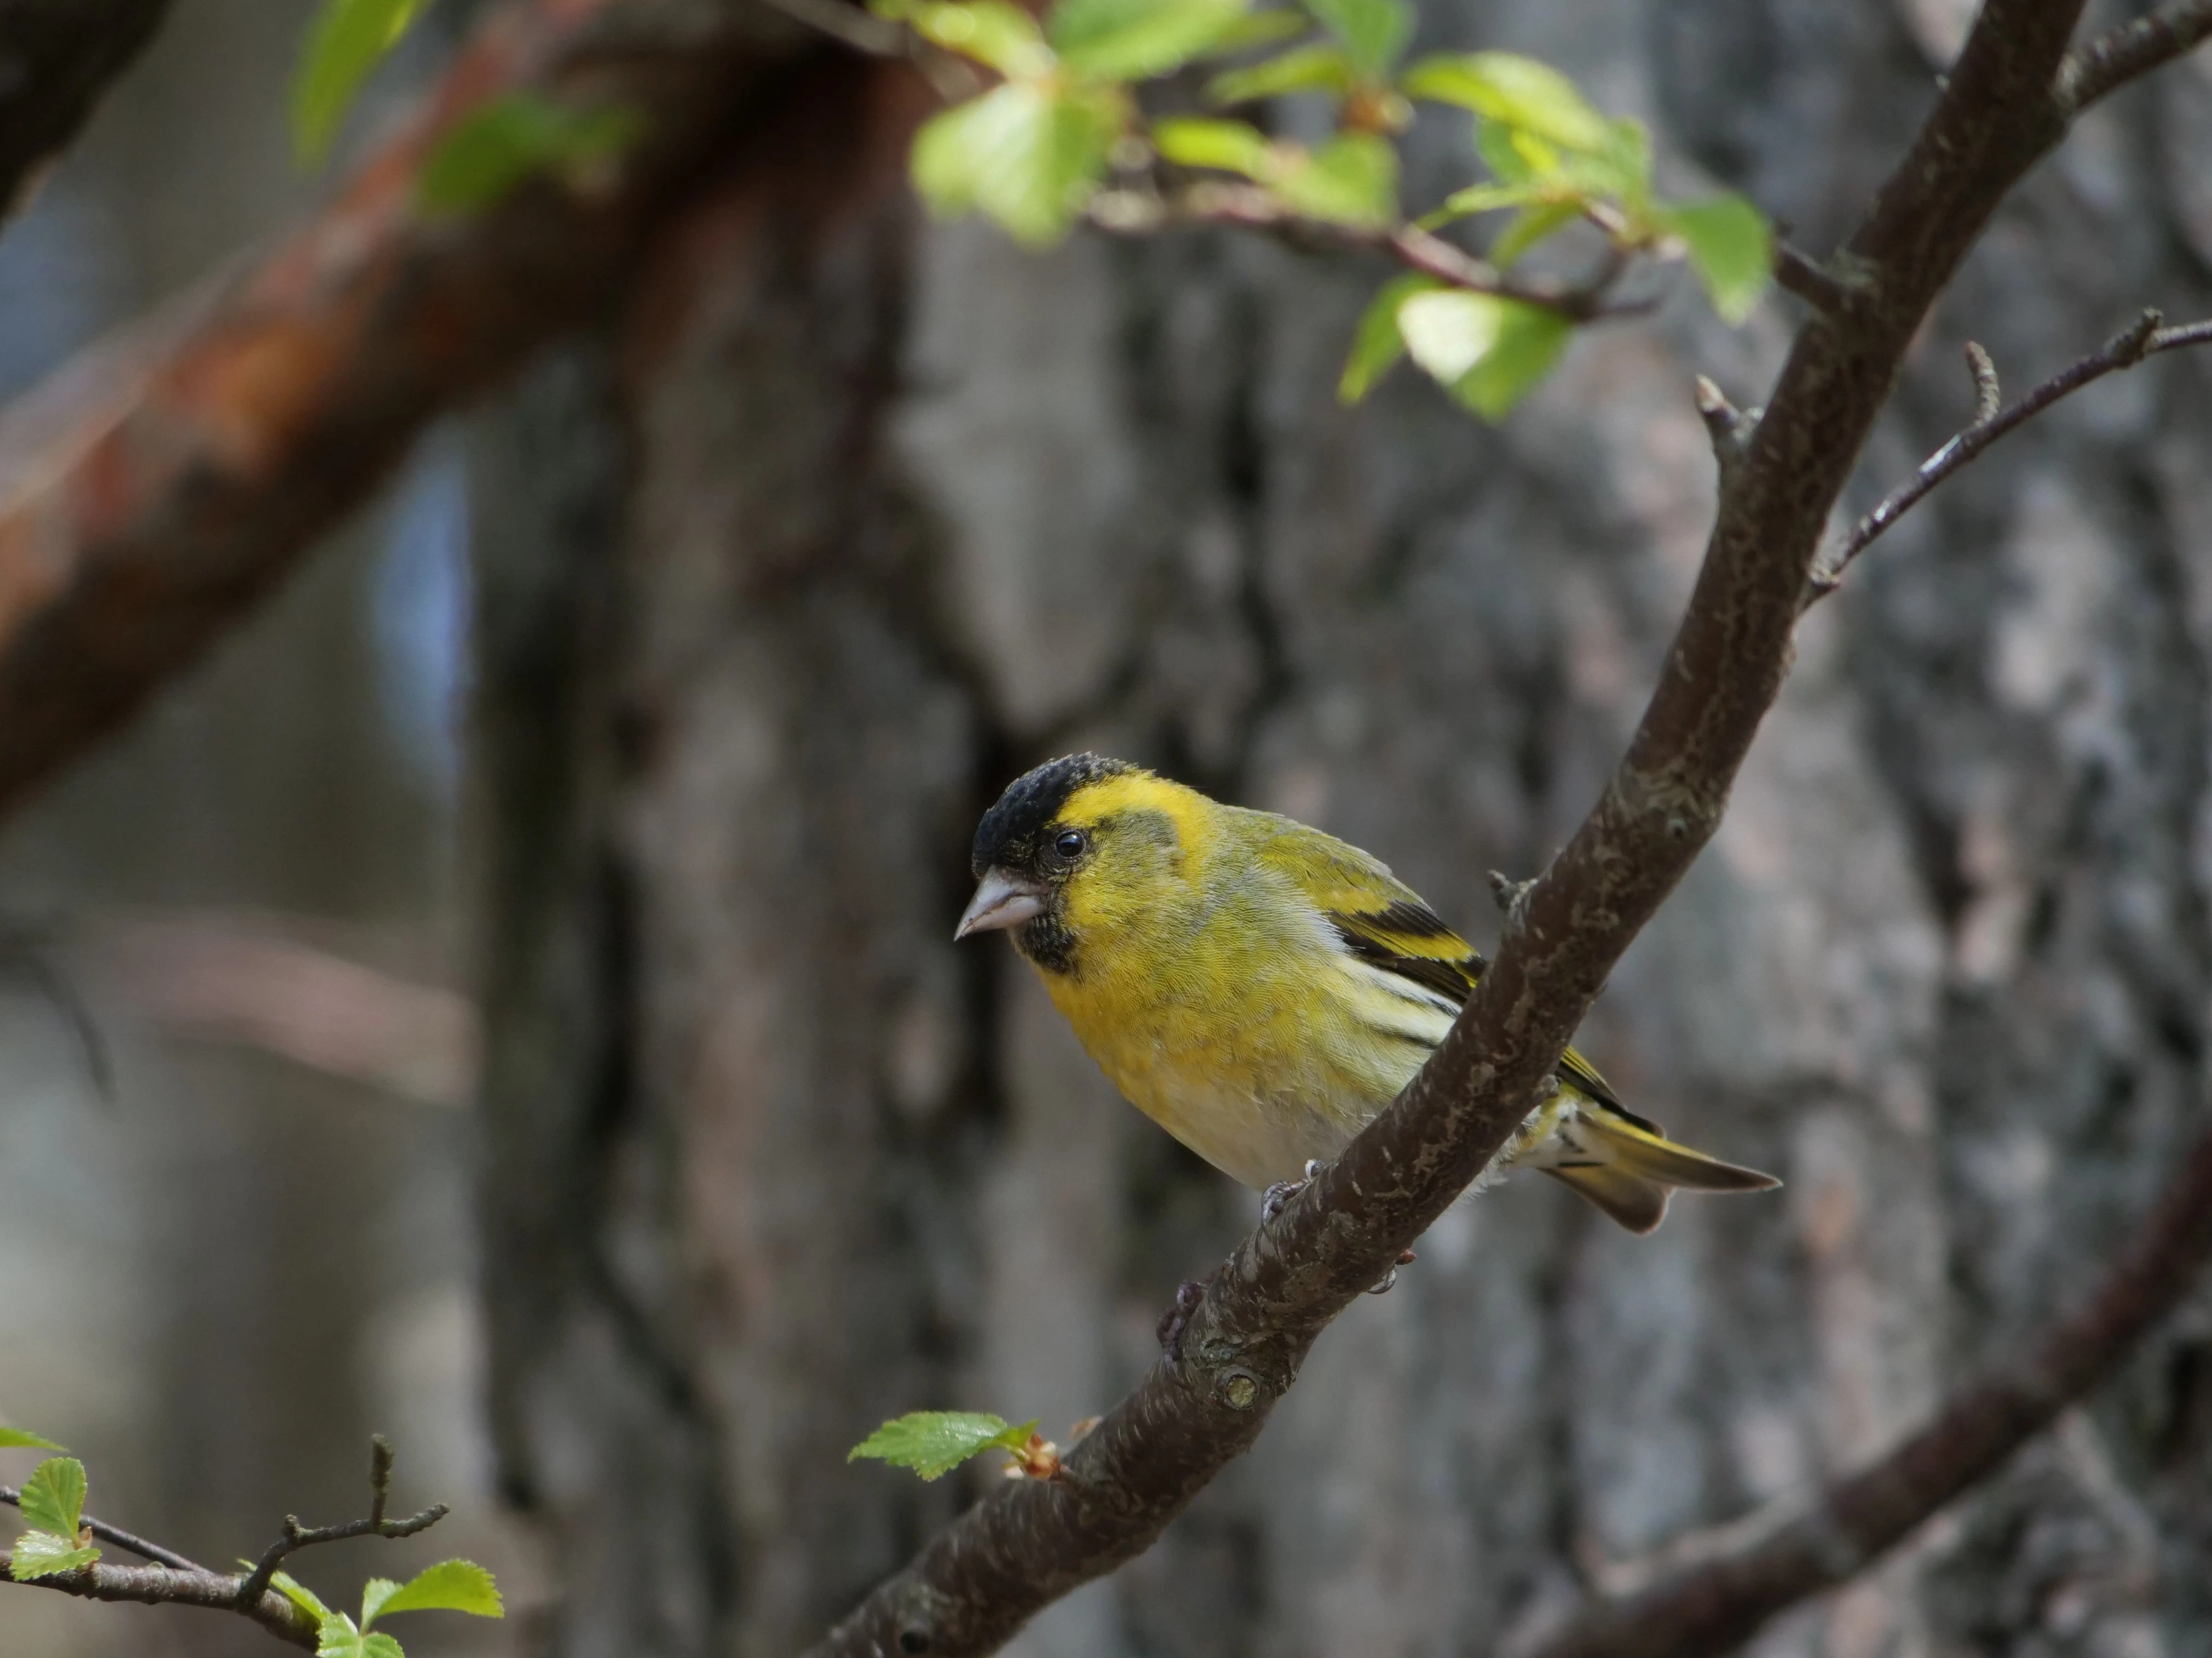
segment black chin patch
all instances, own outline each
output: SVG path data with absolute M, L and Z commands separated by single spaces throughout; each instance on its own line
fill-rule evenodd
M 1074 971 L 1076 956 L 1074 938 L 1062 920 L 1058 896 L 1045 912 L 1024 923 L 1018 931 L 1016 942 L 1022 954 L 1042 969 L 1062 975 Z
M 1075 792 L 1094 781 L 1140 769 L 1125 762 L 1087 752 L 1060 757 L 1034 768 L 1012 782 L 978 825 L 971 853 L 971 871 L 978 878 L 994 865 L 1011 873 L 1035 873 L 1041 866 L 1042 836 Z

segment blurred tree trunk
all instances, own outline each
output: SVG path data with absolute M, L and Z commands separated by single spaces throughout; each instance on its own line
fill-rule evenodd
M 1025 254 L 987 229 L 919 223 L 899 182 L 913 90 L 856 65 L 797 88 L 784 130 L 708 196 L 606 342 L 552 367 L 483 423 L 478 762 L 490 1041 L 483 1191 L 495 1424 L 508 1494 L 549 1529 L 566 1594 L 542 1636 L 572 1657 L 790 1651 L 899 1560 L 959 1496 L 842 1458 L 883 1415 L 949 1404 L 1066 1422 L 1105 1407 L 1151 1359 L 1157 1310 L 1251 1220 L 1251 1204 L 1119 1104 L 1001 945 L 951 946 L 973 818 L 1020 768 L 1075 745 L 1105 747 L 1369 846 L 1480 940 L 1493 932 L 1482 871 L 1534 872 L 1583 811 L 1647 693 L 1703 546 L 1711 483 L 1690 375 L 1755 397 L 1787 343 L 1780 308 L 1732 335 L 1687 303 L 1581 340 L 1557 381 L 1498 432 L 1402 377 L 1355 413 L 1332 396 L 1343 341 L 1378 270 L 1213 234 Z M 1690 1139 L 1790 1178 L 1778 1198 L 1682 1202 L 1653 1239 L 1630 1240 L 1553 1189 L 1517 1184 L 1452 1211 L 1400 1284 L 1324 1339 L 1270 1435 L 1146 1558 L 1040 1619 L 1026 1649 L 1066 1655 L 1483 1651 L 1535 1632 L 1585 1589 L 1634 1582 L 1684 1540 L 1885 1444 L 1961 1371 L 2086 1282 L 2205 1108 L 2207 702 L 2212 631 L 2212 371 L 2176 357 L 2077 398 L 1934 499 L 1817 616 L 1716 847 L 1620 971 L 1585 1043 L 1633 1102 Z M 2212 1300 L 2202 1296 L 2106 1398 L 1863 1582 L 1769 1632 L 1772 1653 L 2190 1652 L 2212 1638 Z M 1664 172 L 1737 185 L 1826 248 L 1909 133 L 1967 9 L 1937 0 L 1842 9 L 1802 0 L 1432 5 L 1425 43 L 1532 51 L 1654 125 Z M 1869 464 L 1868 501 L 1972 413 L 1959 343 L 1977 337 L 2021 384 L 2094 345 L 2154 300 L 2178 316 L 2212 309 L 2211 79 L 2187 66 L 2097 114 L 2004 216 L 1944 307 Z M 1444 121 L 1416 135 L 1414 196 L 1468 176 L 1465 131 Z

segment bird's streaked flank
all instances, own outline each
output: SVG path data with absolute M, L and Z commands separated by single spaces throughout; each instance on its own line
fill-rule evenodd
M 1352 846 L 1282 816 L 1230 806 L 1125 762 L 1084 753 L 1049 762 L 1014 781 L 979 824 L 971 859 L 979 884 L 956 934 L 1006 930 L 1094 1059 L 1130 1101 L 1208 1162 L 1255 1190 L 1297 1181 L 1310 1160 L 1332 1158 L 1400 1092 L 1450 1027 L 1485 962 L 1378 860 Z M 1484 1179 L 1519 1166 L 1556 1177 L 1632 1232 L 1648 1233 L 1663 1219 L 1671 1190 L 1759 1191 L 1779 1181 L 1667 1140 L 1659 1127 L 1626 1110 L 1594 1066 L 1570 1048 L 1558 1072 L 1559 1087 L 1502 1149 Z

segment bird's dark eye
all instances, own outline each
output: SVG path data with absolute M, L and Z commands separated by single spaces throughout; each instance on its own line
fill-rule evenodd
M 1087 838 L 1081 831 L 1070 829 L 1063 831 L 1055 837 L 1053 848 L 1060 859 L 1071 862 L 1081 855 L 1087 847 Z

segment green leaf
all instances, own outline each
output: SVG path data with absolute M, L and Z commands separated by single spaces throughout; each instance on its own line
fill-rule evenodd
M 10 1555 L 10 1575 L 15 1582 L 26 1582 L 91 1565 L 101 1557 L 97 1547 L 79 1546 L 73 1537 L 64 1537 L 41 1529 L 26 1532 L 15 1541 Z
M 331 1612 L 325 1617 L 320 1626 L 317 1658 L 404 1658 L 404 1652 L 398 1643 L 386 1633 L 364 1633 L 347 1614 Z
M 1431 228 L 1470 215 L 1526 205 L 1537 195 L 1539 187 L 1529 184 L 1483 183 L 1461 189 L 1449 197 L 1437 209 L 1422 217 L 1421 225 Z
M 1045 246 L 1063 236 L 1101 179 L 1118 128 L 1119 106 L 1096 93 L 1028 82 L 1012 82 L 933 118 L 917 134 L 910 158 L 914 182 L 933 212 L 949 217 L 979 210 L 1027 245 Z
M 1399 326 L 1409 355 L 1459 400 L 1489 422 L 1498 421 L 1549 372 L 1572 331 L 1566 319 L 1548 310 L 1493 295 L 1452 290 L 1416 295 L 1402 302 L 1398 313 Z
M 1435 278 L 1410 273 L 1394 279 L 1379 290 L 1359 319 L 1337 390 L 1340 402 L 1349 404 L 1361 401 L 1375 384 L 1406 353 L 1398 319 L 1399 308 L 1413 295 L 1437 290 L 1442 285 Z
M 1312 27 L 1310 20 L 1295 9 L 1276 9 L 1247 11 L 1224 29 L 1201 57 L 1218 58 L 1273 45 L 1304 34 Z
M 1035 76 L 1050 70 L 1053 57 L 1033 16 L 1006 0 L 966 0 L 965 3 L 918 3 L 902 9 L 902 17 L 920 33 L 935 44 L 980 61 L 1009 77 Z
M 1554 147 L 1540 138 L 1487 117 L 1476 118 L 1476 149 L 1498 181 L 1510 185 L 1541 186 L 1558 169 L 1560 160 Z
M 1273 192 L 1297 212 L 1312 218 L 1363 228 L 1387 227 L 1396 216 L 1397 156 L 1388 140 L 1371 133 L 1347 132 L 1338 135 L 1309 154 L 1279 154 L 1268 183 Z
M 399 1592 L 401 1586 L 396 1580 L 374 1576 L 364 1584 L 359 1626 L 363 1631 L 369 1629 L 392 1597 Z
M 1064 64 L 1079 73 L 1125 81 L 1142 79 L 1170 72 L 1213 47 L 1246 13 L 1247 0 L 1061 0 L 1048 21 L 1047 32 L 1050 45 Z
M 320 1622 L 337 1617 L 314 1594 L 288 1574 L 279 1570 L 271 1577 L 271 1585 L 300 1608 Z M 240 1562 L 251 1570 L 253 1562 Z
M 66 1448 L 28 1430 L 15 1428 L 0 1427 L 0 1448 L 35 1448 L 59 1452 L 64 1451 Z
M 1494 239 L 1486 252 L 1491 262 L 1501 270 L 1508 269 L 1534 246 L 1581 217 L 1582 208 L 1576 201 L 1532 203 L 1518 213 Z
M 1307 9 L 1345 44 L 1357 66 L 1369 76 L 1381 76 L 1395 64 L 1411 34 L 1413 19 L 1411 8 L 1401 0 L 1306 0 Z
M 1609 121 L 1607 142 L 1577 170 L 1581 176 L 1631 203 L 1639 205 L 1648 197 L 1651 175 L 1651 149 L 1649 132 L 1641 122 L 1627 118 L 1618 118 Z
M 449 1559 L 426 1569 L 402 1586 L 394 1584 L 372 1606 L 367 1590 L 364 1594 L 362 1626 L 366 1630 L 377 1617 L 402 1612 L 444 1610 L 495 1619 L 503 1618 L 503 1602 L 491 1574 L 481 1566 L 464 1559 Z M 372 1588 L 390 1580 L 376 1580 Z
M 1401 84 L 1408 94 L 1455 105 L 1570 149 L 1588 153 L 1601 152 L 1613 138 L 1612 125 L 1588 104 L 1570 79 L 1546 64 L 1515 54 L 1489 52 L 1467 54 L 1441 54 L 1425 58 L 1408 71 Z
M 20 1535 L 12 1547 L 10 1571 L 16 1582 L 27 1582 L 85 1566 L 100 1558 L 99 1549 L 80 1545 L 79 1530 L 88 1485 L 82 1464 L 72 1457 L 55 1457 L 41 1461 L 21 1490 L 16 1506 L 32 1529 Z
M 1235 172 L 1256 179 L 1267 176 L 1274 162 L 1267 140 L 1259 131 L 1244 123 L 1222 119 L 1179 118 L 1159 120 L 1152 130 L 1152 142 L 1163 158 L 1178 165 Z
M 1741 196 L 1729 194 L 1697 203 L 1668 205 L 1656 210 L 1655 217 L 1682 240 L 1690 259 L 1717 312 L 1727 322 L 1736 325 L 1745 321 L 1763 296 L 1771 280 L 1773 260 L 1772 234 L 1766 220 Z
M 364 80 L 422 11 L 427 0 L 326 0 L 310 30 L 303 59 L 292 86 L 291 126 L 295 156 L 302 166 L 319 162 Z
M 911 1469 L 926 1480 L 933 1480 L 975 1455 L 995 1447 L 1016 1451 L 1024 1447 L 1037 1422 L 1012 1426 L 994 1413 L 921 1411 L 884 1423 L 848 1454 L 848 1461 L 863 1458 L 878 1459 Z
M 1349 56 L 1339 46 L 1316 43 L 1298 47 L 1255 64 L 1221 73 L 1207 83 L 1206 96 L 1218 104 L 1238 104 L 1300 91 L 1323 91 L 1340 95 L 1351 89 L 1358 72 Z
M 87 1492 L 86 1474 L 82 1462 L 71 1457 L 55 1457 L 42 1461 L 22 1486 L 17 1505 L 26 1522 L 37 1528 L 75 1541 Z
M 1455 395 L 1487 422 L 1498 422 L 1547 376 L 1564 351 L 1573 330 L 1565 318 L 1543 308 L 1506 301 L 1510 312 L 1492 349 L 1452 387 Z
M 984 139 L 981 106 L 1012 88 L 1002 88 L 982 98 L 949 108 L 927 119 L 916 132 L 909 153 L 909 174 L 918 193 L 933 213 L 945 219 L 957 217 L 974 210 L 981 167 L 977 153 Z
M 522 182 L 541 172 L 572 170 L 616 156 L 642 136 L 646 122 L 639 112 L 620 106 L 580 109 L 532 92 L 517 92 L 491 101 L 471 113 L 447 133 L 425 164 L 417 188 L 417 200 L 423 210 L 435 216 L 462 216 L 494 206 Z

